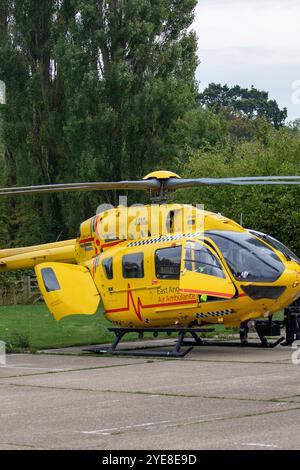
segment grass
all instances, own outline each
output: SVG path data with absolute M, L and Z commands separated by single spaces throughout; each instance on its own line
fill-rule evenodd
M 58 348 L 91 344 L 109 343 L 113 339 L 114 335 L 108 332 L 107 327 L 112 326 L 104 317 L 101 307 L 96 315 L 67 317 L 58 322 L 53 317 L 43 303 L 34 305 L 25 305 L 0 307 L 0 340 L 5 341 L 8 351 L 21 352 L 27 350 L 33 352 L 39 349 Z M 222 325 L 216 325 L 216 334 L 224 334 L 226 330 Z M 126 336 L 126 340 L 136 340 L 139 338 L 135 332 Z M 153 338 L 152 334 L 150 333 L 145 335 L 146 338 Z M 166 337 L 165 333 L 159 337 Z
M 53 318 L 44 304 L 38 304 L 36 305 L 12 306 L 0 307 L 0 339 L 6 342 L 8 350 L 20 351 L 25 350 L 29 350 L 33 351 L 38 349 L 57 348 L 78 345 L 94 344 L 108 342 L 112 339 L 113 335 L 108 332 L 106 327 L 111 325 L 104 317 L 100 308 L 96 315 L 90 316 L 77 316 L 64 318 L 59 323 Z
M 78 346 L 92 344 L 110 343 L 115 336 L 106 329 L 113 325 L 106 320 L 100 307 L 96 315 L 89 316 L 85 315 L 79 316 L 67 317 L 58 322 L 53 318 L 44 303 L 35 305 L 10 306 L 0 307 L 0 340 L 5 341 L 8 352 L 16 352 L 29 351 L 34 352 L 39 349 L 61 348 L 71 346 Z M 126 340 L 132 341 L 139 339 L 136 333 L 126 335 Z M 153 338 L 153 334 L 147 333 L 144 338 Z M 168 337 L 165 333 L 159 337 Z
M 91 344 L 109 343 L 113 339 L 114 335 L 108 332 L 107 328 L 112 326 L 104 317 L 101 307 L 96 315 L 67 317 L 58 322 L 53 318 L 45 305 L 41 303 L 36 305 L 10 306 L 0 307 L 0 340 L 5 341 L 7 346 L 7 350 L 16 352 L 29 351 L 33 352 L 39 349 L 58 348 Z M 215 333 L 207 333 L 202 336 L 207 337 L 211 337 L 216 335 L 220 335 L 224 338 L 233 333 L 237 333 L 239 330 L 226 330 L 223 325 L 212 325 L 215 329 Z M 138 340 L 136 332 L 126 336 L 126 340 Z M 153 338 L 151 333 L 145 335 L 146 338 Z M 283 314 L 277 314 L 276 319 L 280 318 Z M 160 337 L 166 337 L 166 335 L 160 335 Z

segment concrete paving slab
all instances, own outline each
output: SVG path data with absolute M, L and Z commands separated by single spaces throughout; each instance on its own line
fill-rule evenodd
M 0 383 L 10 383 L 53 388 L 82 389 L 87 389 L 98 391 L 144 392 L 149 393 L 172 394 L 251 399 L 279 399 L 286 396 L 300 395 L 300 368 L 291 364 L 253 363 L 210 362 L 198 361 L 165 360 L 150 362 L 141 362 L 137 359 L 128 362 L 128 358 L 123 358 L 124 364 L 118 366 L 93 369 L 88 369 L 90 358 L 86 358 L 86 367 L 81 363 L 82 370 L 69 371 L 47 374 L 39 374 L 20 377 L 4 377 L 0 379 Z M 66 369 L 70 358 L 66 356 L 61 364 L 65 364 Z
M 240 420 L 250 416 L 259 417 L 270 414 L 285 414 L 290 408 L 300 416 L 300 404 L 265 402 L 240 402 L 238 408 L 234 400 L 224 400 L 132 394 L 92 392 L 81 390 L 71 390 L 67 391 L 24 386 L 0 386 L 2 417 L 6 424 L 0 431 L 0 442 L 7 442 L 15 446 L 51 449 L 70 448 L 74 449 L 89 448 L 110 449 L 111 445 L 117 446 L 120 438 L 126 450 L 128 443 L 133 442 L 140 448 L 147 448 L 150 439 L 150 447 L 161 445 L 169 446 L 173 444 L 169 434 L 173 435 L 175 430 L 181 435 L 181 442 L 186 446 L 202 445 L 202 425 L 213 424 L 229 420 Z M 186 440 L 184 436 L 192 428 L 195 437 Z
M 291 363 L 291 355 L 294 350 L 292 348 L 279 346 L 273 349 L 235 347 L 209 346 L 203 347 L 194 347 L 193 351 L 186 356 L 185 360 L 192 360 L 190 359 L 209 361 L 209 360 L 221 362 L 258 362 Z M 144 348 L 150 350 L 155 350 L 159 348 L 171 350 L 174 346 L 175 342 L 174 338 L 171 339 L 147 340 L 132 342 L 121 342 L 119 347 L 123 349 L 134 350 L 137 348 Z M 59 355 L 63 354 L 74 355 L 82 354 L 86 355 L 90 355 L 90 353 L 82 351 L 88 347 L 76 346 L 74 347 L 44 350 L 40 351 L 40 354 L 52 354 Z M 100 345 L 92 345 L 91 348 L 100 348 L 104 349 L 109 347 L 109 344 Z
M 60 355 L 8 355 L 8 369 L 0 368 L 0 390 L 1 410 L 0 449 L 105 449 L 110 450 L 129 449 L 300 449 L 300 366 L 292 365 L 289 350 L 265 350 L 210 347 L 198 349 L 183 360 L 156 360 L 141 358 L 123 357 Z
M 35 450 L 35 448 L 30 447 L 30 448 L 22 446 L 13 445 L 9 443 L 2 443 L 4 444 L 0 444 L 0 450 Z
M 195 347 L 191 353 L 184 360 L 189 360 L 210 361 L 217 362 L 239 362 L 262 363 L 291 363 L 291 355 L 294 350 L 289 347 L 281 347 L 279 346 L 273 349 L 239 347 L 207 346 L 203 347 Z
M 295 396 L 283 397 L 282 400 L 284 400 L 285 402 L 289 402 L 300 403 L 300 395 L 293 395 Z
M 300 450 L 300 443 L 299 426 L 296 421 L 300 418 L 300 410 L 292 410 L 284 412 L 260 414 L 256 415 L 227 418 L 222 418 L 204 422 L 191 423 L 187 422 L 186 425 L 170 427 L 162 433 L 160 429 L 150 429 L 146 432 L 140 433 L 135 440 L 132 436 L 128 436 L 124 433 L 117 436 L 111 436 L 109 446 L 110 450 L 126 449 L 130 450 L 141 449 L 175 450 L 179 449 L 188 450 L 198 449 L 203 450 L 271 450 Z
M 0 378 L 19 376 L 30 375 L 36 375 L 48 373 L 52 373 L 89 368 L 97 368 L 106 367 L 123 366 L 134 363 L 143 363 L 148 360 L 144 358 L 138 358 L 134 359 L 127 357 L 128 358 L 101 356 L 96 357 L 89 355 L 88 360 L 84 357 L 76 357 L 60 355 L 48 355 L 14 354 L 7 354 L 6 366 L 0 366 Z

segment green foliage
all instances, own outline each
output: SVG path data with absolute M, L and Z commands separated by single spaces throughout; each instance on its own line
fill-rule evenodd
M 34 271 L 29 269 L 25 269 L 27 270 L 9 271 L 11 272 L 0 273 L 0 286 L 3 287 L 8 287 L 15 281 L 19 281 L 22 277 L 27 276 L 34 276 Z
M 26 351 L 35 352 L 40 349 L 57 348 L 95 344 L 111 343 L 115 336 L 106 329 L 112 325 L 107 321 L 103 315 L 101 307 L 96 315 L 90 316 L 85 315 L 69 317 L 65 318 L 59 322 L 55 321 L 44 304 L 30 306 L 18 306 L 0 307 L 0 339 L 6 342 L 6 347 L 8 352 L 22 352 Z M 223 335 L 227 333 L 233 332 L 233 330 L 227 330 L 221 325 L 217 325 L 215 333 Z M 125 337 L 125 341 L 135 341 L 139 340 L 137 333 L 131 333 Z M 145 333 L 145 340 L 153 339 L 153 333 Z M 166 338 L 168 334 L 161 334 L 160 337 Z M 211 335 L 207 333 L 203 337 Z
M 79 181 L 135 179 L 158 168 L 174 170 L 184 176 L 299 175 L 299 122 L 284 127 L 286 112 L 263 91 L 211 84 L 195 101 L 198 89 L 195 81 L 197 39 L 190 29 L 197 0 L 160 0 L 153 2 L 146 0 L 49 0 L 14 2 L 10 0 L 0 0 L 0 77 L 7 85 L 7 104 L 0 107 L 0 186 L 8 186 Z M 41 243 L 75 235 L 82 220 L 92 215 L 96 207 L 105 199 L 115 203 L 116 194 L 92 194 L 84 193 L 0 199 L 0 247 Z M 204 202 L 208 208 L 239 220 L 242 212 L 245 225 L 272 233 L 300 253 L 298 238 L 298 187 L 279 187 L 213 188 L 184 192 L 180 197 L 188 202 Z M 141 196 L 133 193 L 130 201 L 137 202 Z M 9 282 L 7 276 L 0 282 Z
M 299 190 L 298 186 L 250 186 L 240 187 L 210 187 L 185 191 L 176 194 L 176 200 L 180 199 L 182 202 L 204 204 L 206 209 L 215 212 L 219 212 L 240 222 L 242 213 L 244 226 L 271 234 L 285 243 L 299 255 L 300 251 L 299 228 L 299 206 L 298 202 Z M 224 177 L 247 176 L 290 175 L 300 175 L 300 133 L 293 128 L 285 127 L 278 131 L 270 127 L 263 140 L 256 139 L 251 141 L 242 140 L 238 141 L 230 139 L 226 142 L 222 142 L 210 147 L 206 146 L 195 151 L 190 149 L 184 168 L 181 174 L 185 177 Z
M 113 336 L 108 332 L 106 328 L 110 324 L 105 319 L 101 309 L 95 316 L 78 316 L 66 318 L 59 322 L 56 322 L 44 304 L 38 304 L 29 306 L 14 306 L 0 307 L 0 338 L 7 343 L 8 352 L 18 352 L 26 350 L 34 351 L 41 348 L 62 347 L 110 342 Z
M 183 117 L 177 121 L 177 130 L 176 137 L 181 143 L 180 159 L 178 161 L 178 171 L 181 171 L 182 159 L 184 162 L 191 149 L 195 150 L 210 151 L 212 147 L 227 146 L 231 146 L 243 141 L 252 142 L 258 141 L 265 145 L 268 144 L 269 133 L 274 131 L 274 126 L 264 118 L 258 117 L 255 119 L 250 119 L 245 116 L 237 115 L 230 109 L 222 108 L 218 114 L 209 108 L 195 107 L 191 110 L 187 111 Z M 293 131 L 297 132 L 296 126 L 295 122 Z
M 227 84 L 223 86 L 219 84 L 211 83 L 203 92 L 199 94 L 197 100 L 200 105 L 208 107 L 218 113 L 224 108 L 229 108 L 240 115 L 249 118 L 263 117 L 278 128 L 283 126 L 287 117 L 287 109 L 280 110 L 277 101 L 269 99 L 268 92 L 258 90 L 252 86 L 250 89 L 242 88 L 238 85 L 229 88 Z
M 153 2 L 146 0 L 61 0 L 27 0 L 22 2 L 0 1 L 0 79 L 7 83 L 7 104 L 2 112 L 5 149 L 1 158 L 3 170 L 1 185 L 8 186 L 42 184 L 78 181 L 111 180 L 140 177 L 156 166 L 172 166 L 175 157 L 180 153 L 181 143 L 176 138 L 176 123 L 194 103 L 197 90 L 194 76 L 197 63 L 197 43 L 195 35 L 189 28 L 192 22 L 196 0 L 161 0 Z M 8 228 L 1 235 L 0 245 L 17 245 L 56 240 L 58 236 L 63 237 L 75 235 L 82 220 L 92 215 L 104 196 L 86 194 L 10 199 L 1 205 L 0 224 Z
M 9 340 L 6 344 L 6 351 L 9 352 L 22 352 L 30 350 L 30 344 L 28 336 L 25 334 L 17 331 L 13 331 Z

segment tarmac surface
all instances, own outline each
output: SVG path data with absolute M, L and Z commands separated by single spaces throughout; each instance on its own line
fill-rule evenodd
M 80 355 L 81 348 L 51 351 L 40 354 L 13 354 L 7 356 L 7 365 L 0 367 L 0 390 L 1 406 L 0 449 L 88 449 L 121 450 L 153 449 L 158 450 L 185 449 L 300 449 L 300 365 L 294 365 L 291 360 L 292 349 L 278 346 L 275 350 L 227 347 L 197 347 L 183 359 L 166 359 Z M 174 340 L 164 340 L 163 346 Z

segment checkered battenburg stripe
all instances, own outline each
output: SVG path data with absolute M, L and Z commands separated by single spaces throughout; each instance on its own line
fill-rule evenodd
M 217 311 L 204 313 L 200 313 L 196 314 L 196 318 L 200 318 L 215 317 L 219 317 L 232 314 L 233 312 L 233 310 L 231 309 L 227 309 L 225 310 Z
M 200 235 L 204 235 L 200 233 L 187 233 L 189 234 L 184 234 L 172 235 L 168 236 L 168 235 L 139 241 L 129 243 L 127 246 L 129 247 L 133 247 L 145 245 L 150 245 L 158 243 L 172 241 L 179 240 L 185 238 L 192 238 L 202 236 Z

